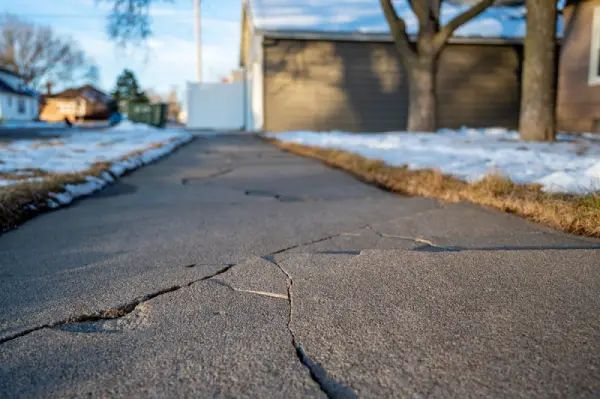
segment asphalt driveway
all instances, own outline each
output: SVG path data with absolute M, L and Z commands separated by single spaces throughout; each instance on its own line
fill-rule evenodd
M 256 397 L 378 397 L 563 396 L 598 397 L 600 389 L 600 241 L 569 236 L 527 222 L 516 217 L 465 204 L 443 204 L 427 199 L 395 196 L 359 182 L 344 173 L 280 151 L 248 135 L 224 135 L 211 138 L 201 137 L 162 161 L 138 171 L 96 195 L 67 208 L 37 218 L 0 237 L 0 397 L 133 396 Z

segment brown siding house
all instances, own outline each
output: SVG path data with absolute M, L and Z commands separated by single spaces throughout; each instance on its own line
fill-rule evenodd
M 112 109 L 113 101 L 110 96 L 98 89 L 90 85 L 87 85 L 82 87 L 73 89 L 68 89 L 62 92 L 52 95 L 47 95 L 43 97 L 43 102 L 40 114 L 40 119 L 53 122 L 58 121 L 62 121 L 66 118 L 73 122 L 85 120 L 103 120 L 109 117 Z
M 559 130 L 574 132 L 600 132 L 600 0 L 587 0 L 585 1 L 568 1 L 563 11 L 563 35 L 559 66 L 557 106 L 557 121 Z
M 338 130 L 364 132 L 403 130 L 407 126 L 408 96 L 406 77 L 393 44 L 389 42 L 305 39 L 270 39 L 266 37 L 264 41 L 264 130 L 274 132 L 293 130 Z M 438 99 L 439 127 L 446 128 L 499 126 L 515 129 L 518 124 L 520 93 L 520 74 L 522 58 L 522 46 L 520 42 L 490 41 L 471 44 L 449 44 L 441 55 L 438 77 Z

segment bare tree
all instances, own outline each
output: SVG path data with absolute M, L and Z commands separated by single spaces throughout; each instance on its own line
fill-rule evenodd
M 435 131 L 437 122 L 436 95 L 436 82 L 437 68 L 439 56 L 446 42 L 459 27 L 477 16 L 494 3 L 494 0 L 480 0 L 477 4 L 458 15 L 445 25 L 441 27 L 440 18 L 441 0 L 407 0 L 419 22 L 419 31 L 415 43 L 410 39 L 406 29 L 406 23 L 397 13 L 391 0 L 380 0 L 381 4 L 402 63 L 407 74 L 409 90 L 409 110 L 408 131 Z
M 519 127 L 521 139 L 531 141 L 553 141 L 555 137 L 556 125 L 555 113 L 556 107 L 555 77 L 556 71 L 556 42 L 557 2 L 553 0 L 526 0 L 527 14 L 527 31 L 525 41 L 520 120 Z
M 35 88 L 40 88 L 47 82 L 60 82 L 69 83 L 84 80 L 97 75 L 97 69 L 75 42 L 70 38 L 56 35 L 49 27 L 37 26 L 10 14 L 0 14 L 0 65 L 21 75 L 24 79 L 25 83 Z

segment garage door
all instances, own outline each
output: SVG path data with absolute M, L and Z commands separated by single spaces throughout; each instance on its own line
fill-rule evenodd
M 406 129 L 408 94 L 404 76 L 393 47 L 385 44 L 371 43 L 286 40 L 269 41 L 265 40 L 265 78 L 265 130 L 275 132 L 294 130 L 311 130 L 316 131 L 339 130 L 359 132 L 369 132 Z

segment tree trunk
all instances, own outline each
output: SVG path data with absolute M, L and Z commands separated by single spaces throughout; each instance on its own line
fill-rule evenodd
M 436 67 L 437 63 L 435 57 L 422 57 L 407 71 L 409 80 L 409 106 L 408 125 L 407 130 L 414 132 L 436 132 L 437 111 L 436 102 L 436 89 L 435 85 L 436 81 Z
M 555 115 L 556 43 L 555 38 L 556 30 L 557 8 L 556 1 L 542 0 L 526 0 L 527 14 L 527 29 L 524 52 L 524 62 L 522 80 L 522 92 L 519 128 L 521 139 L 528 141 L 553 141 L 555 137 L 556 124 Z

